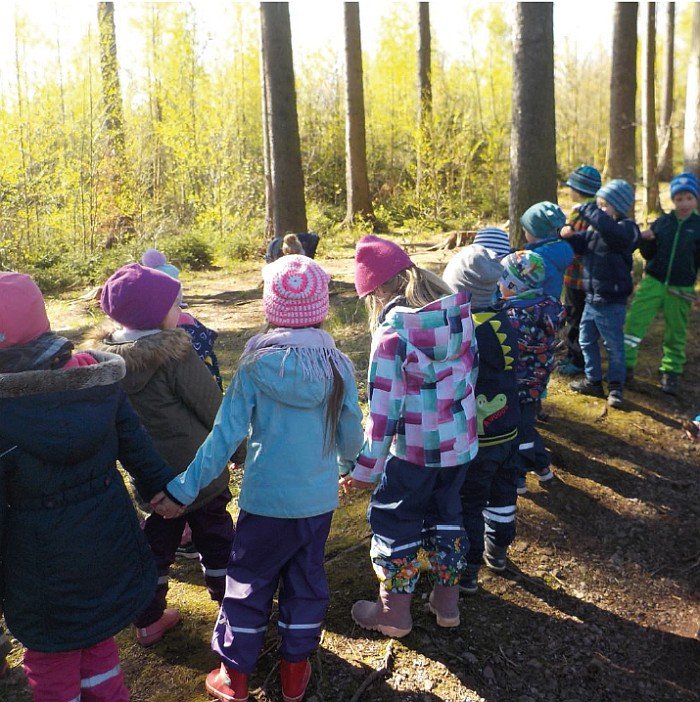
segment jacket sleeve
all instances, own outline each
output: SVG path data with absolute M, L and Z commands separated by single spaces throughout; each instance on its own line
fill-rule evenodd
M 652 259 L 656 256 L 658 249 L 658 237 L 664 228 L 663 223 L 665 217 L 661 217 L 653 222 L 650 227 L 651 231 L 655 234 L 655 238 L 651 240 L 645 240 L 640 237 L 639 244 L 639 250 L 644 259 L 648 261 Z
M 621 253 L 632 252 L 637 245 L 639 240 L 639 233 L 637 225 L 631 220 L 627 219 L 616 221 L 593 203 L 589 203 L 582 206 L 579 211 L 583 219 L 597 230 L 611 251 Z
M 8 516 L 7 461 L 3 461 L 2 457 L 18 447 L 0 442 L 0 545 L 4 543 L 6 524 Z M 0 547 L 0 616 L 3 610 L 4 594 L 5 585 L 4 580 L 4 567 L 5 567 L 3 554 L 5 549 Z M 2 631 L 0 628 L 0 636 L 2 636 Z M 0 655 L 2 655 L 2 650 L 0 650 Z
M 359 406 L 357 389 L 355 379 L 351 372 L 345 372 L 343 376 L 345 390 L 343 402 L 336 433 L 336 443 L 338 458 L 339 473 L 343 475 L 351 472 L 354 462 L 363 443 L 362 414 Z
M 365 428 L 365 439 L 352 474 L 355 479 L 365 482 L 375 482 L 380 479 L 385 459 L 389 452 L 403 408 L 405 393 L 405 383 L 403 371 L 403 357 L 398 352 L 398 335 L 394 333 L 389 334 L 385 333 L 379 340 L 373 352 L 370 364 L 369 391 L 369 415 Z
M 192 348 L 184 360 L 174 363 L 174 392 L 203 425 L 211 431 L 218 411 L 222 401 L 222 394 L 214 378 L 211 374 L 206 365 Z
M 166 484 L 176 473 L 164 460 L 158 453 L 153 446 L 150 438 L 123 390 L 119 390 L 120 397 L 116 420 L 118 439 L 118 458 L 125 470 L 133 477 L 136 488 L 142 498 L 147 501 L 164 488 Z
M 168 483 L 167 490 L 177 500 L 184 505 L 189 505 L 195 500 L 201 488 L 205 487 L 221 474 L 226 468 L 230 457 L 248 433 L 250 422 L 255 405 L 255 388 L 245 368 L 239 368 L 232 382 L 227 389 L 210 433 L 198 450 L 193 460 L 186 470 Z
M 574 254 L 581 255 L 585 253 L 587 248 L 588 237 L 588 233 L 584 230 L 585 231 L 575 234 L 570 238 L 563 240 L 568 242 L 572 249 Z

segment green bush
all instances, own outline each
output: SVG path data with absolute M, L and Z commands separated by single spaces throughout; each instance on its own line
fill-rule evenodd
M 213 264 L 213 250 L 210 244 L 201 237 L 193 234 L 187 234 L 180 236 L 165 240 L 162 245 L 162 250 L 170 263 L 181 267 L 185 266 L 193 270 L 205 270 L 211 268 Z

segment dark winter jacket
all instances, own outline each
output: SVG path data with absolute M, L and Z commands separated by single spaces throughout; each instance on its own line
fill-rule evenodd
M 686 220 L 678 220 L 675 211 L 664 215 L 655 221 L 651 226 L 656 238 L 652 240 L 641 240 L 639 246 L 641 254 L 647 261 L 645 272 L 661 282 L 669 285 L 682 287 L 694 285 L 700 265 L 700 215 L 694 211 Z
M 538 299 L 514 303 L 506 301 L 506 311 L 517 336 L 519 355 L 516 365 L 516 373 L 520 404 L 536 402 L 546 389 L 549 377 L 554 366 L 554 350 L 556 343 L 556 335 L 565 317 L 565 310 L 560 302 L 550 296 Z
M 215 379 L 219 387 L 223 392 L 223 385 L 217 356 L 214 350 L 214 345 L 218 337 L 218 333 L 204 325 L 195 318 L 188 314 L 181 315 L 178 327 L 184 329 L 189 336 L 193 347 L 200 359 L 204 362 L 211 374 Z
M 156 567 L 116 464 L 117 458 L 134 479 L 143 499 L 149 500 L 175 475 L 153 447 L 119 382 L 126 374 L 123 360 L 111 354 L 91 352 L 99 364 L 62 370 L 0 373 L 0 604 L 12 633 L 28 648 L 45 652 L 69 651 L 91 646 L 111 637 L 132 622 L 153 598 L 157 580 Z
M 475 389 L 477 408 L 477 426 L 480 456 L 491 447 L 513 440 L 517 436 L 520 413 L 515 365 L 519 354 L 517 336 L 503 308 L 491 308 L 473 313 L 479 357 L 479 369 Z
M 575 253 L 583 255 L 583 279 L 587 303 L 625 303 L 633 288 L 631 272 L 632 266 L 632 255 L 639 242 L 639 229 L 636 223 L 630 219 L 615 220 L 593 203 L 587 203 L 580 207 L 579 214 L 589 225 L 587 230 L 568 239 Z
M 573 250 L 566 242 L 557 237 L 552 237 L 527 244 L 524 249 L 534 251 L 544 258 L 545 266 L 545 279 L 543 285 L 543 294 L 560 299 L 563 286 L 564 274 L 574 258 Z
M 141 337 L 136 341 L 117 343 L 109 336 L 95 347 L 120 355 L 126 363 L 126 376 L 122 384 L 158 451 L 178 474 L 184 471 L 195 456 L 197 450 L 209 433 L 222 400 L 222 394 L 208 369 L 192 347 L 189 336 L 183 329 L 172 329 Z M 188 512 L 196 510 L 227 489 L 229 481 L 229 470 L 224 470 L 213 482 L 203 489 L 195 502 L 187 508 Z

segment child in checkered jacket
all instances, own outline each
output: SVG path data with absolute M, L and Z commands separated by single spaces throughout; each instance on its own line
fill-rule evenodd
M 373 331 L 368 386 L 370 412 L 365 431 L 365 441 L 351 475 L 343 479 L 344 486 L 375 488 L 367 515 L 373 534 L 370 555 L 380 582 L 378 602 L 359 601 L 352 607 L 352 617 L 359 626 L 399 638 L 412 629 L 410 601 L 419 576 L 418 550 L 422 545 L 429 554 L 433 587 L 429 604 L 439 626 L 451 627 L 459 625 L 458 586 L 469 544 L 463 526 L 460 493 L 468 465 L 478 450 L 474 388 L 478 361 L 470 303 L 467 292 L 454 293 L 438 276 L 416 267 L 400 246 L 372 235 L 362 238 L 356 247 L 355 284 L 359 296 L 366 299 Z

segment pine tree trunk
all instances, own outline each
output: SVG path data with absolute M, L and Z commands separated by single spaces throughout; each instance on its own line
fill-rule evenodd
M 614 16 L 610 108 L 610 140 L 605 175 L 608 179 L 621 178 L 627 181 L 634 187 L 636 178 L 635 155 L 635 103 L 637 86 L 636 75 L 637 43 L 637 3 L 616 2 Z
M 661 109 L 659 131 L 659 157 L 657 171 L 660 180 L 668 181 L 672 177 L 673 163 L 673 130 L 672 125 L 674 90 L 674 49 L 675 27 L 675 2 L 666 1 L 666 39 L 664 43 Z
M 684 171 L 690 171 L 700 178 L 700 3 L 695 2 L 693 6 L 690 55 L 688 65 L 684 135 Z
M 418 70 L 419 101 L 417 163 L 416 186 L 417 198 L 421 198 L 421 188 L 426 161 L 429 159 L 432 141 L 432 92 L 431 69 L 431 36 L 429 2 L 418 2 L 418 58 L 417 62 Z
M 260 4 L 263 66 L 264 76 L 264 106 L 268 128 L 270 166 L 273 202 L 272 210 L 274 235 L 278 238 L 290 232 L 300 233 L 307 230 L 307 224 L 294 77 L 289 8 L 287 2 L 264 2 Z
M 520 3 L 516 5 L 514 29 L 512 123 L 510 165 L 510 234 L 512 246 L 523 242 L 520 219 L 524 211 L 535 202 L 546 200 L 556 202 L 557 194 L 553 47 L 553 3 Z
M 346 63 L 346 172 L 347 206 L 346 223 L 351 224 L 357 215 L 373 220 L 374 216 L 371 202 L 367 169 L 365 117 L 361 37 L 359 7 L 359 2 L 344 2 L 345 51 Z
M 656 41 L 656 23 L 655 19 L 656 7 L 656 2 L 648 2 L 643 5 L 644 25 L 644 45 L 642 55 L 642 150 L 643 178 L 645 191 L 644 212 L 647 216 L 661 211 L 659 196 L 658 175 L 656 170 L 657 160 L 657 147 L 655 97 L 655 63 Z

